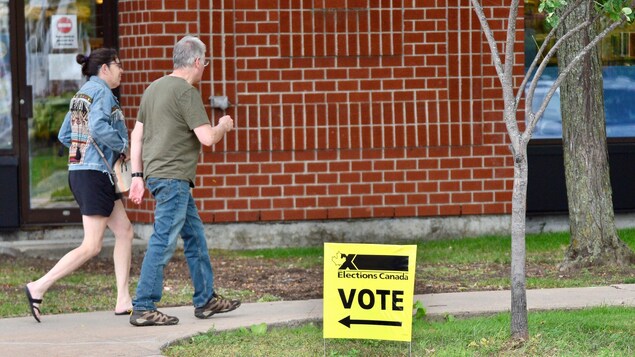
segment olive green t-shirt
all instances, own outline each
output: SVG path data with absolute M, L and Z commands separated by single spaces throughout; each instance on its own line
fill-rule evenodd
M 145 177 L 165 178 L 187 180 L 193 186 L 200 149 L 201 145 L 193 130 L 202 125 L 210 123 L 198 90 L 182 78 L 171 76 L 165 76 L 150 84 L 143 95 L 139 109 L 137 119 L 143 126 L 143 147 L 142 154 Z

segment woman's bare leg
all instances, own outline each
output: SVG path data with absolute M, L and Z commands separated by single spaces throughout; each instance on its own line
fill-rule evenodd
M 134 233 L 132 225 L 128 218 L 121 200 L 117 200 L 112 213 L 107 224 L 110 229 L 115 235 L 115 244 L 113 254 L 113 258 L 116 281 L 117 289 L 117 300 L 115 308 L 115 312 L 123 312 L 132 308 L 132 301 L 129 289 L 129 276 L 130 272 L 132 243 Z
M 26 285 L 34 299 L 41 299 L 48 289 L 58 280 L 72 273 L 90 259 L 95 256 L 100 252 L 103 241 L 103 237 L 107 224 L 109 218 L 101 216 L 82 216 L 84 232 L 84 237 L 80 246 L 72 250 L 62 257 L 51 270 L 39 279 Z

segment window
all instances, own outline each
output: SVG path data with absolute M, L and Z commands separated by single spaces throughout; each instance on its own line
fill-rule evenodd
M 12 84 L 10 56 L 9 25 L 9 15 L 8 0 L 2 0 L 0 3 L 0 150 L 5 149 L 10 149 L 14 146 L 12 140 L 13 134 L 11 111 L 12 95 Z
M 607 137 L 635 137 L 635 107 L 631 105 L 635 98 L 635 23 L 615 30 L 601 42 L 600 46 L 603 68 L 603 81 Z M 535 0 L 525 1 L 525 70 L 529 67 L 549 30 L 542 14 L 537 11 L 539 1 Z M 537 139 L 548 138 L 562 138 L 562 132 L 559 89 L 552 98 L 543 116 L 538 122 L 532 137 Z M 538 82 L 532 107 L 534 111 L 538 109 L 551 85 L 558 75 L 557 58 L 553 58 Z

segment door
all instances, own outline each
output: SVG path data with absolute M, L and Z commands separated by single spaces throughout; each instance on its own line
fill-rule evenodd
M 0 0 L 0 229 L 17 227 L 19 223 L 18 214 L 18 166 L 16 150 L 16 140 L 17 134 L 15 129 L 12 102 L 15 78 L 12 74 L 11 64 L 14 53 L 11 38 L 13 23 L 11 16 L 9 0 Z
M 10 54 L 11 50 L 10 35 L 10 23 L 9 0 L 0 0 L 0 151 L 8 154 L 12 153 L 14 147 L 13 140 L 14 133 L 11 112 L 12 86 L 11 65 Z
M 81 218 L 77 205 L 68 186 L 67 161 L 68 151 L 57 139 L 57 134 L 68 108 L 70 99 L 85 81 L 81 73 L 81 66 L 74 61 L 77 54 L 89 54 L 92 49 L 103 47 L 116 47 L 117 40 L 116 0 L 24 0 L 24 6 L 16 7 L 18 22 L 18 59 L 14 65 L 18 74 L 18 109 L 19 143 L 21 224 L 53 224 L 79 222 Z

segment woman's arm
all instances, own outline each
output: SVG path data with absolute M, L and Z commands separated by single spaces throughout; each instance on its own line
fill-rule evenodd
M 118 153 L 125 153 L 128 149 L 128 143 L 127 130 L 121 130 L 116 127 L 120 125 L 125 129 L 125 125 L 123 115 L 120 109 L 113 111 L 116 103 L 114 100 L 111 100 L 112 93 L 108 93 L 104 90 L 100 90 L 94 95 L 89 114 L 89 126 L 90 134 L 97 143 L 105 146 Z M 115 118 L 110 119 L 114 114 Z M 110 124 L 113 120 L 113 125 Z
M 70 110 L 66 115 L 61 127 L 60 128 L 58 134 L 58 139 L 61 143 L 67 147 L 70 147 L 71 141 L 71 125 L 70 121 L 71 115 Z

